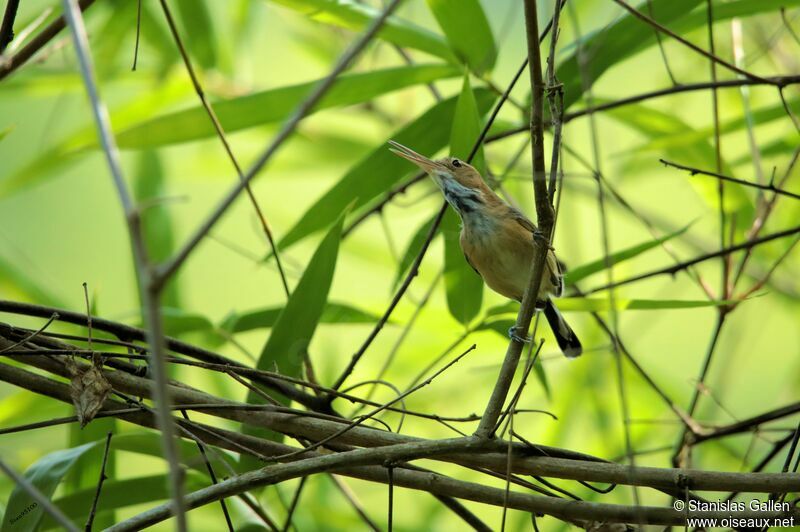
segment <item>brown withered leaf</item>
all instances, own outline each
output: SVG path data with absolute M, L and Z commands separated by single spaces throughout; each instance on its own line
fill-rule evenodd
M 71 374 L 70 393 L 81 428 L 85 427 L 96 415 L 102 407 L 110 392 L 112 387 L 103 374 L 96 366 L 79 366 L 69 359 L 67 366 Z

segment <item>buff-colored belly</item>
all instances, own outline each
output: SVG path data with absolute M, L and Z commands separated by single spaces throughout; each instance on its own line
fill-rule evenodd
M 521 300 L 528 285 L 531 265 L 534 254 L 533 242 L 522 233 L 512 230 L 497 230 L 482 238 L 462 232 L 461 244 L 467 258 L 491 289 L 511 299 Z M 539 300 L 545 299 L 556 291 L 557 275 L 553 275 L 556 267 L 555 258 L 550 251 L 539 291 Z

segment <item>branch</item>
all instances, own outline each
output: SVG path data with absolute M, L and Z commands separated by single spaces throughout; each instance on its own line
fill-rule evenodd
M 668 161 L 664 159 L 659 159 L 660 162 L 666 166 L 672 167 L 690 172 L 691 177 L 698 174 L 716 178 L 720 180 L 734 183 L 749 187 L 772 192 L 776 194 L 786 196 L 800 201 L 800 194 L 793 193 L 776 187 L 772 181 L 766 185 L 759 183 L 751 182 L 728 176 L 715 172 L 708 171 Z
M 62 16 L 53 21 L 38 34 L 29 44 L 24 47 L 16 54 L 10 57 L 0 58 L 0 81 L 8 76 L 25 63 L 42 48 L 46 45 L 62 30 L 66 27 L 66 19 Z M 87 10 L 96 0 L 79 0 L 78 4 L 81 11 Z
M 288 118 L 270 144 L 263 152 L 239 182 L 230 190 L 172 259 L 157 269 L 157 284 L 163 284 L 172 276 L 216 223 L 220 220 L 238 196 L 253 179 L 266 165 L 283 144 L 293 133 L 300 122 L 308 113 L 324 96 L 334 84 L 339 76 L 363 50 L 381 28 L 386 20 L 397 7 L 402 0 L 392 0 L 372 22 L 356 41 L 346 50 L 332 70 L 313 90 Z
M 14 25 L 20 0 L 7 0 L 6 8 L 0 29 L 0 54 L 2 54 L 6 49 L 8 45 L 14 38 Z
M 533 236 L 534 258 L 530 267 L 529 284 L 523 297 L 514 328 L 515 333 L 509 343 L 499 375 L 478 428 L 475 434 L 481 437 L 490 437 L 493 433 L 507 396 L 516 371 L 524 343 L 518 339 L 517 335 L 527 335 L 545 268 L 547 254 L 550 248 L 550 240 L 554 222 L 554 212 L 547 188 L 544 148 L 543 117 L 544 82 L 542 76 L 540 46 L 536 5 L 535 0 L 525 0 L 526 33 L 528 46 L 528 60 L 532 95 L 531 100 L 531 121 L 530 125 L 533 168 L 533 185 L 539 229 Z M 561 2 L 557 2 L 556 14 L 560 11 Z M 558 27 L 553 27 L 553 35 L 557 35 Z M 555 44 L 555 39 L 551 39 L 551 43 Z
M 723 248 L 714 252 L 704 254 L 689 260 L 667 267 L 638 275 L 609 284 L 604 285 L 585 291 L 590 294 L 624 285 L 660 275 L 669 274 L 674 274 L 689 267 L 707 260 L 726 255 L 741 250 L 751 249 L 761 244 L 796 234 L 800 233 L 800 225 L 787 229 L 734 245 Z
M 731 71 L 746 77 L 746 78 L 766 84 L 772 84 L 767 79 L 745 71 L 709 52 L 697 46 L 670 30 L 653 19 L 635 9 L 622 0 L 612 0 L 622 7 L 632 15 L 661 32 L 671 37 L 694 51 Z
M 649 487 L 672 493 L 683 493 L 678 487 L 687 485 L 696 490 L 725 491 L 735 490 L 766 493 L 778 491 L 793 491 L 800 481 L 800 474 L 740 473 L 645 467 L 631 467 L 603 461 L 597 458 L 557 448 L 515 444 L 512 449 L 515 456 L 513 463 L 515 473 L 594 482 L 625 484 Z M 345 421 L 301 417 L 296 414 L 246 410 L 247 405 L 226 401 L 184 386 L 174 386 L 172 392 L 182 409 L 188 409 L 303 438 L 322 438 L 342 428 Z M 474 446 L 467 444 L 463 452 L 453 451 L 439 455 L 438 459 L 468 467 L 481 467 L 504 473 L 507 465 L 507 443 L 493 440 L 482 440 Z M 335 446 L 352 445 L 371 447 L 382 447 L 424 443 L 433 445 L 432 441 L 370 428 L 356 427 L 336 439 Z M 67 402 L 69 395 L 68 385 L 4 364 L 0 364 L 0 379 Z M 152 392 L 146 380 L 116 371 L 105 371 L 104 375 L 115 388 L 131 394 L 149 397 Z M 38 368 L 64 376 L 68 372 L 63 365 L 45 356 L 31 356 L 22 360 Z M 207 407 L 214 404 L 246 407 L 242 411 L 227 409 L 216 411 Z M 278 455 L 285 452 L 286 446 L 270 447 L 269 455 Z M 465 441 L 475 442 L 475 438 L 460 438 Z M 124 414 L 125 419 L 139 414 Z M 481 450 L 477 457 L 473 450 Z M 571 458 L 556 458 L 560 455 Z

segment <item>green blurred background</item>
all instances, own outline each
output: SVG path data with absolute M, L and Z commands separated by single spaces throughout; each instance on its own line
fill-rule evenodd
M 82 282 L 88 283 L 94 314 L 133 324 L 140 324 L 138 295 L 126 226 L 102 153 L 96 149 L 93 123 L 69 36 L 64 31 L 32 62 L 0 83 L 0 297 L 83 311 Z M 707 169 L 714 169 L 712 94 L 700 91 L 659 98 L 595 115 L 600 169 L 605 179 L 654 225 L 657 237 L 692 224 L 687 232 L 669 240 L 679 257 L 686 259 L 719 248 L 716 182 L 661 166 L 659 157 Z M 323 78 L 357 32 L 328 23 L 325 1 L 195 0 L 169 2 L 212 103 Z M 381 87 L 381 95 L 357 105 L 335 106 L 308 117 L 252 185 L 278 240 L 303 220 L 327 228 L 333 220 L 311 207 L 355 166 L 436 103 L 425 84 L 408 80 Z M 234 346 L 217 331 L 229 316 L 284 305 L 285 296 L 250 203 L 242 196 L 183 266 L 165 294 L 169 332 L 252 365 L 270 332 L 263 328 L 236 334 Z M 778 267 L 767 284 L 735 309 L 724 326 L 696 418 L 710 425 L 721 425 L 796 401 L 800 382 L 800 286 L 796 274 L 800 258 L 796 248 Z M 448 360 L 475 342 L 478 348 L 450 371 L 406 401 L 409 408 L 449 417 L 483 412 L 508 340 L 488 327 L 464 337 L 465 325 L 451 316 L 441 280 L 443 241 L 435 239 L 412 286 L 348 383 L 374 378 L 433 282 L 432 296 L 401 344 L 384 378 L 403 390 L 426 365 L 449 349 Z M 517 415 L 514 429 L 531 441 L 618 460 L 626 450 L 612 343 L 586 311 L 567 312 L 587 351 L 576 361 L 561 357 L 546 329 L 541 361 L 547 383 L 532 376 L 518 406 L 549 411 L 559 419 L 532 413 Z M 319 381 L 330 385 L 363 341 L 392 296 L 400 260 L 417 230 L 435 213 L 442 200 L 427 180 L 411 188 L 343 239 L 329 300 L 362 310 L 361 323 L 322 323 L 309 346 Z M 136 1 L 103 0 L 85 13 L 101 90 L 118 133 L 178 110 L 199 106 L 156 1 L 144 0 L 137 71 L 131 71 L 136 27 Z M 126 180 L 148 206 L 144 214 L 152 252 L 161 259 L 187 238 L 237 178 L 217 138 L 211 137 L 161 145 L 158 134 L 191 137 L 204 116 L 192 124 L 163 120 L 126 144 L 120 135 Z M 688 405 L 718 312 L 713 306 L 693 309 L 624 310 L 618 313 L 619 335 L 640 364 L 683 409 Z M 653 31 L 648 30 L 628 58 L 610 55 L 624 41 L 623 10 L 609 2 L 577 1 L 563 13 L 557 65 L 574 57 L 579 31 L 600 46 L 589 60 L 611 64 L 591 87 L 596 104 L 671 86 Z M 724 171 L 743 179 L 784 174 L 800 138 L 773 86 L 719 91 Z M 799 1 L 717 2 L 715 31 L 718 55 L 734 61 L 734 33 L 741 27 L 741 65 L 761 76 L 800 72 L 800 45 L 781 19 L 780 5 L 790 26 L 800 27 Z M 581 117 L 564 125 L 564 180 L 554 247 L 571 269 L 604 256 L 590 122 Z M 667 406 L 627 364 L 624 372 L 634 450 L 665 449 L 637 457 L 638 464 L 666 467 L 680 428 Z M 471 72 L 471 87 L 506 87 L 526 55 L 523 8 L 513 0 L 486 0 L 481 3 L 494 36 L 497 64 L 484 72 Z M 0 455 L 20 472 L 50 452 L 101 438 L 112 422 L 95 422 L 81 434 L 65 426 L 0 436 Z M 351 530 L 365 527 L 327 476 L 318 476 L 307 484 L 294 522 L 298 530 Z M 694 466 L 728 471 L 750 470 L 780 435 L 766 431 L 703 444 L 694 451 Z M 453 530 L 464 524 L 429 495 L 399 489 L 395 496 L 395 526 L 401 530 Z M 72 407 L 0 383 L 0 428 L 72 414 Z M 685 272 L 627 285 L 614 293 L 621 299 L 706 300 L 705 294 Z M 652 240 L 654 235 L 606 192 L 610 249 L 614 251 Z M 268 122 L 228 134 L 235 154 L 246 168 L 275 134 L 290 105 Z M 671 39 L 663 39 L 664 51 L 676 81 L 690 83 L 709 80 L 709 62 Z M 165 473 L 164 463 L 133 444 L 115 453 L 113 482 Z M 529 216 L 534 217 L 528 149 L 506 175 L 503 188 Z M 687 2 L 667 26 L 707 49 L 704 1 Z M 216 395 L 244 401 L 246 390 L 231 380 L 180 367 L 172 376 Z M 377 39 L 359 58 L 349 73 L 366 73 L 406 65 L 390 43 Z M 292 287 L 296 283 L 325 232 L 316 231 L 281 250 Z M 736 219 L 735 242 L 745 239 L 757 193 L 728 184 L 728 215 Z M 758 247 L 739 287 L 746 290 L 773 265 L 793 241 L 791 237 Z M 395 17 L 448 44 L 428 2 L 407 0 Z M 674 264 L 667 252 L 658 247 L 614 267 L 615 280 Z M 525 141 L 524 133 L 487 145 L 484 156 L 493 175 L 501 175 Z M 373 519 L 385 524 L 386 489 L 347 479 Z M 460 94 L 465 67 L 455 58 L 431 80 L 445 99 Z M 798 224 L 800 202 L 782 197 L 762 234 Z M 60 486 L 55 499 L 94 485 L 90 461 L 96 461 L 100 448 Z M 192 530 L 220 530 L 225 525 L 217 506 L 210 505 L 189 515 Z M 17 26 L 24 27 L 48 8 L 60 13 L 58 1 L 23 0 Z M 455 434 L 435 423 L 406 418 L 403 433 L 432 438 Z M 603 497 L 567 481 L 560 483 L 583 498 L 630 503 L 632 492 L 622 487 Z M 163 488 L 158 477 L 142 502 L 116 510 L 115 521 L 148 508 Z M 527 123 L 521 109 L 507 103 L 493 132 Z M 720 262 L 714 259 L 697 268 L 714 291 L 720 286 Z M 268 511 L 280 519 L 284 512 L 274 486 L 260 494 Z M 575 84 L 566 86 L 571 112 L 585 107 L 588 99 Z M 443 58 L 407 46 L 414 63 L 446 65 Z M 468 503 L 488 524 L 499 527 L 500 510 Z M 524 110 L 530 95 L 526 73 L 511 96 Z M 452 466 L 437 467 L 457 477 L 504 485 Z M 43 322 L 3 313 L 5 322 L 37 329 Z M 529 515 L 511 512 L 510 529 L 530 529 Z M 506 301 L 486 289 L 478 322 L 486 310 Z M 791 109 L 800 114 L 797 89 L 791 86 L 783 91 Z M 6 477 L 0 478 L 0 510 L 14 486 Z M 232 504 L 240 527 L 253 520 L 238 502 Z M 606 271 L 581 282 L 583 288 L 606 284 Z M 139 435 L 145 430 L 119 422 L 116 434 Z M 381 194 L 390 187 L 379 170 L 371 176 Z M 540 21 L 549 20 L 553 5 L 540 1 Z M 281 499 L 290 500 L 295 482 L 278 487 Z M 667 498 L 643 492 L 644 502 L 664 505 Z M 375 400 L 391 400 L 393 391 L 378 386 Z M 784 187 L 800 191 L 797 168 Z M 249 111 L 233 109 L 230 120 L 247 120 Z M 343 192 L 354 200 L 364 191 L 359 185 Z M 543 519 L 543 529 L 560 529 L 558 521 Z M 449 137 L 450 122 L 436 125 Z M 397 415 L 381 418 L 396 428 Z M 754 161 L 750 134 L 761 158 Z M 736 77 L 719 67 L 722 80 Z M 189 484 L 205 485 L 199 473 Z M 766 469 L 779 470 L 782 457 Z M 791 419 L 774 424 L 791 429 Z

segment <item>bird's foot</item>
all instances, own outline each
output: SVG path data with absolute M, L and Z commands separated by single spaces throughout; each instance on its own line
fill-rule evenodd
M 526 331 L 523 330 L 515 325 L 508 330 L 508 334 L 509 338 L 513 340 L 524 344 L 530 342 L 531 338 L 527 336 L 522 336 Z

